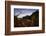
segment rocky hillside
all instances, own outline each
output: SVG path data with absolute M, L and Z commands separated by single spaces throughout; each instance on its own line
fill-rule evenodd
M 28 27 L 39 26 L 39 11 L 37 9 L 37 11 L 32 14 L 33 15 L 28 16 L 28 15 L 24 17 L 21 19 L 22 18 L 17 18 L 17 16 L 14 16 L 14 26 L 17 27 Z

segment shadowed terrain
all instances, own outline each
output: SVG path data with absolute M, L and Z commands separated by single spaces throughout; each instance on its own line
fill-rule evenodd
M 14 16 L 14 27 L 34 27 L 32 26 L 36 27 L 34 26 L 39 26 L 39 11 L 38 10 L 36 11 L 31 15 L 29 16 L 27 15 L 22 18 L 17 18 L 17 16 Z

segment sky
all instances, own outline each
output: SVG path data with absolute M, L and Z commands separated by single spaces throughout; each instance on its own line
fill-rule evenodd
M 14 16 L 16 16 L 19 18 L 23 18 L 24 16 L 29 15 L 29 16 L 33 14 L 32 13 L 36 11 L 37 10 L 39 9 L 28 9 L 18 8 L 14 8 Z M 17 15 L 18 15 L 19 16 L 17 16 Z

